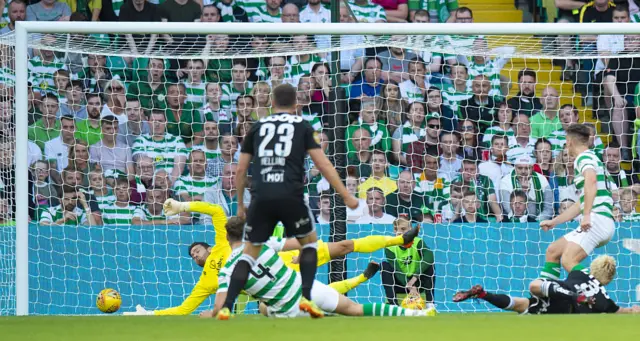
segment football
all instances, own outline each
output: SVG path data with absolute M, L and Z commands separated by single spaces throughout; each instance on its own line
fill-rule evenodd
M 408 295 L 402 300 L 401 304 L 402 308 L 408 309 L 419 310 L 423 310 L 425 307 L 425 303 L 424 299 L 420 296 L 414 295 Z
M 98 295 L 96 303 L 98 309 L 104 313 L 113 313 L 119 310 L 122 302 L 119 292 L 111 288 L 107 288 L 102 290 Z

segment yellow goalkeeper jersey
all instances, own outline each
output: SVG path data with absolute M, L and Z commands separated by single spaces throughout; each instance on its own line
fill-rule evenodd
M 226 226 L 227 218 L 224 211 L 221 206 L 202 202 L 190 202 L 190 211 L 207 214 L 211 216 L 213 225 L 215 232 L 215 242 L 204 266 L 201 276 L 189 295 L 180 306 L 154 311 L 154 315 L 189 315 L 194 311 L 210 296 L 216 293 L 218 286 L 218 281 L 219 271 L 226 262 L 231 252 L 231 248 L 226 237 Z

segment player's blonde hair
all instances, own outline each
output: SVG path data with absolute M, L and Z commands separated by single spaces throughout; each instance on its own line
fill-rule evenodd
M 591 262 L 590 269 L 591 273 L 603 286 L 609 284 L 614 278 L 616 274 L 616 260 L 612 257 L 608 255 L 601 255 Z

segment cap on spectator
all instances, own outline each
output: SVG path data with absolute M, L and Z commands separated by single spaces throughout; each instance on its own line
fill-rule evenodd
M 526 155 L 522 155 L 516 158 L 514 162 L 515 165 L 534 165 L 534 160 L 531 156 L 524 154 Z
M 427 122 L 432 119 L 436 119 L 440 120 L 441 119 L 441 115 L 439 113 L 435 112 L 431 112 L 425 116 L 425 122 Z
M 531 156 L 531 150 L 526 148 L 520 147 L 510 148 L 506 153 L 507 161 L 512 164 L 515 164 L 516 159 L 520 158 L 522 156 Z

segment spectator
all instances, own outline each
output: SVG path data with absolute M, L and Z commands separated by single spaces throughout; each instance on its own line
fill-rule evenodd
M 426 108 L 424 102 L 412 102 L 408 108 L 407 120 L 403 125 L 403 126 L 397 129 L 392 137 L 392 147 L 395 157 L 399 160 L 402 165 L 409 165 L 411 154 L 408 154 L 410 145 L 414 142 L 426 139 L 425 116 Z
M 45 143 L 44 154 L 45 159 L 49 161 L 52 168 L 62 171 L 69 163 L 69 148 L 72 148 L 76 141 L 74 135 L 76 131 L 75 122 L 74 118 L 69 116 L 64 116 L 60 118 L 61 131 L 61 135 Z
M 53 0 L 41 0 L 41 1 L 26 7 L 26 21 L 69 21 L 72 12 L 68 5 L 64 2 Z
M 116 200 L 113 202 L 106 204 L 102 210 L 103 221 L 105 225 L 131 225 L 136 207 L 130 203 L 130 192 L 129 181 L 125 178 L 119 176 L 116 180 L 114 191 Z
M 186 147 L 181 137 L 167 132 L 167 121 L 165 112 L 158 110 L 152 110 L 150 117 L 151 133 L 138 137 L 134 143 L 132 149 L 132 154 L 134 158 L 138 155 L 146 155 L 156 160 L 155 166 L 157 170 L 162 169 L 166 170 L 170 177 L 171 184 L 182 174 L 186 158 L 184 151 Z
M 153 187 L 148 189 L 146 199 L 144 205 L 135 208 L 133 213 L 132 224 L 137 225 L 157 225 L 161 226 L 166 225 L 176 225 L 191 224 L 191 217 L 185 212 L 169 217 L 164 214 L 163 207 L 164 202 L 168 199 L 168 191 L 165 189 Z
M 201 4 L 193 0 L 166 0 L 159 5 L 158 8 L 159 16 L 162 22 L 193 22 L 201 17 L 202 10 L 201 9 Z M 176 49 L 178 53 L 191 46 L 182 46 L 184 41 L 186 41 L 187 36 L 181 35 L 172 35 L 165 34 L 164 38 L 168 44 L 167 48 L 172 49 L 170 48 Z
M 237 163 L 226 163 L 223 168 L 220 181 L 217 185 L 205 192 L 204 201 L 222 206 L 227 216 L 233 216 L 237 215 L 237 190 L 235 186 L 235 182 L 237 171 Z M 249 205 L 251 197 L 249 190 L 245 188 L 245 190 L 243 198 L 245 207 Z M 203 215 L 204 219 L 203 223 L 207 225 L 211 225 L 211 217 L 207 215 Z
M 297 114 L 299 115 L 309 123 L 315 131 L 321 131 L 324 125 L 320 116 L 322 113 L 322 107 L 312 103 L 311 96 L 311 78 L 307 76 L 304 76 L 299 79 L 297 95 Z
M 387 123 L 387 127 L 391 135 L 403 124 L 403 116 L 406 111 L 407 105 L 406 101 L 401 98 L 399 85 L 393 82 L 388 83 L 383 85 L 381 92 L 381 96 L 377 98 L 377 105 L 380 109 L 379 114 L 383 117 L 382 121 Z
M 441 90 L 436 87 L 432 86 L 427 89 L 427 94 L 425 98 L 427 102 L 427 110 L 431 115 L 436 113 L 440 115 L 441 129 L 444 131 L 453 131 L 457 124 L 457 118 L 448 106 L 443 105 L 443 100 Z
M 596 43 L 598 55 L 605 56 L 617 55 L 624 50 L 624 45 L 625 35 L 598 35 L 597 38 Z M 612 18 L 614 23 L 628 23 L 630 20 L 629 10 L 626 6 L 622 5 L 620 6 L 616 6 L 613 10 Z M 605 69 L 610 58 L 605 57 L 597 60 L 595 70 L 596 78 L 598 77 L 598 73 Z
M 489 151 L 490 155 L 487 155 L 487 159 L 478 165 L 479 173 L 490 178 L 496 186 L 499 194 L 501 179 L 512 172 L 513 166 L 507 162 L 507 158 L 506 154 L 508 149 L 507 137 L 503 135 L 494 135 L 491 142 L 491 147 Z
M 329 102 L 328 102 L 331 84 L 330 78 L 330 69 L 328 63 L 317 63 L 312 66 L 311 81 L 311 95 L 312 105 L 319 109 L 317 111 L 322 117 L 329 109 Z
M 106 83 L 104 90 L 105 103 L 103 106 L 101 113 L 101 118 L 107 116 L 115 116 L 118 120 L 118 124 L 123 124 L 127 122 L 127 116 L 125 112 L 126 98 L 126 89 L 123 83 L 115 79 Z
M 136 82 L 132 82 L 127 90 L 129 96 L 134 96 L 138 98 L 142 107 L 148 110 L 161 107 L 162 100 L 167 94 L 164 61 L 162 58 L 149 58 L 146 73 L 141 73 L 140 80 Z
M 513 114 L 512 110 L 507 103 L 499 103 L 499 109 L 496 114 L 494 120 L 494 125 L 490 127 L 484 132 L 483 137 L 483 146 L 490 148 L 490 143 L 493 137 L 497 134 L 502 135 L 506 135 L 510 139 L 514 136 L 514 132 L 512 128 Z
M 462 165 L 463 157 L 459 155 L 460 143 L 461 136 L 456 132 L 443 132 L 440 136 L 440 147 L 441 151 L 439 165 L 440 163 L 439 173 L 444 175 L 447 181 L 451 181 L 459 175 Z
M 300 22 L 305 23 L 326 23 L 331 22 L 331 11 L 323 6 L 323 2 L 320 0 L 309 0 L 305 6 L 300 13 Z
M 251 5 L 251 7 L 245 6 L 249 17 L 249 21 L 257 23 L 278 23 L 282 22 L 281 17 L 281 8 L 282 0 L 265 0 L 265 3 L 259 6 Z
M 59 203 L 58 195 L 53 185 L 49 179 L 50 166 L 48 162 L 40 160 L 34 163 L 31 167 L 31 169 L 34 174 L 33 190 L 34 200 L 36 206 L 37 212 L 40 212 L 49 207 L 56 207 Z
M 509 93 L 510 87 L 510 78 L 501 75 L 501 71 L 510 59 L 508 56 L 515 52 L 515 47 L 509 46 L 502 46 L 489 50 L 487 40 L 482 37 L 477 37 L 473 42 L 472 49 L 474 53 L 467 65 L 469 74 L 472 79 L 479 75 L 483 75 L 487 77 L 490 83 L 490 89 L 488 92 L 488 96 L 498 99 L 501 99 Z M 490 55 L 496 56 L 498 57 L 490 57 Z M 465 58 L 463 61 L 467 61 Z
M 541 174 L 533 172 L 533 160 L 528 156 L 522 156 L 515 161 L 515 169 L 501 180 L 500 185 L 500 196 L 504 212 L 508 215 L 512 213 L 509 200 L 512 192 L 518 189 L 523 190 L 527 195 L 529 199 L 527 212 L 541 221 L 551 219 L 554 213 L 553 204 L 554 200 L 553 196 L 553 192 L 546 178 Z
M 387 177 L 388 165 L 385 153 L 375 150 L 374 149 L 371 161 L 372 172 L 370 177 L 360 184 L 358 197 L 362 199 L 366 199 L 367 191 L 371 188 L 378 188 L 383 191 L 385 196 L 396 191 L 397 189 L 396 182 Z
M 445 105 L 447 106 L 455 113 L 459 113 L 460 103 L 463 101 L 470 99 L 473 95 L 471 88 L 471 83 L 467 80 L 469 79 L 467 67 L 461 64 L 455 64 L 450 67 L 451 71 L 450 75 L 452 84 L 447 86 L 442 93 L 442 97 Z
M 518 83 L 519 91 L 516 96 L 510 98 L 507 102 L 509 106 L 514 110 L 514 115 L 524 114 L 530 117 L 536 112 L 542 110 L 542 104 L 539 99 L 535 96 L 537 79 L 536 78 L 536 72 L 528 68 L 525 68 L 518 72 Z
M 178 83 L 173 83 L 168 86 L 166 99 L 167 107 L 165 112 L 165 116 L 167 121 L 166 128 L 167 132 L 175 136 L 181 137 L 185 145 L 189 146 L 193 143 L 198 144 L 202 141 L 203 132 L 202 131 L 203 127 L 200 114 L 194 107 L 185 104 L 187 96 L 184 84 Z
M 195 149 L 189 155 L 188 165 L 189 175 L 180 176 L 177 181 L 175 181 L 173 188 L 174 192 L 180 197 L 181 201 L 203 201 L 206 190 L 217 183 L 217 179 L 205 176 L 206 161 L 207 162 L 204 151 Z
M 349 5 L 357 21 L 363 23 L 382 23 L 387 22 L 386 12 L 383 7 L 377 4 L 373 3 L 368 0 L 353 0 L 349 1 Z
M 249 95 L 239 95 L 235 102 L 237 110 L 236 119 L 235 125 L 238 125 L 252 122 L 252 114 L 254 113 L 257 106 L 256 100 L 253 96 Z M 229 132 L 232 130 L 230 125 L 223 122 L 226 124 L 220 127 L 222 132 L 225 133 Z M 234 117 L 230 115 L 231 119 Z
M 213 82 L 228 83 L 232 80 L 232 68 L 234 61 L 230 59 L 210 59 L 207 64 L 206 79 Z M 217 54 L 224 55 L 233 53 L 230 44 L 230 36 L 221 34 L 219 35 L 209 35 L 206 37 L 207 41 L 205 48 L 210 48 L 212 51 L 203 51 L 203 54 Z M 264 41 L 260 38 L 256 38 L 259 36 L 252 36 L 251 41 L 251 47 L 254 48 L 254 41 Z
M 43 48 L 33 50 L 34 57 L 28 61 L 29 82 L 41 93 L 53 91 L 55 88 L 54 73 L 59 70 L 66 70 L 67 68 L 61 59 L 57 58 L 54 51 Z M 44 35 L 41 39 L 40 43 L 46 46 L 50 46 L 56 44 L 56 38 L 51 35 Z M 43 2 L 39 3 L 31 6 L 35 6 Z
M 90 93 L 86 95 L 86 107 L 87 117 L 83 120 L 78 120 L 76 123 L 76 138 L 86 142 L 89 145 L 94 145 L 102 139 L 101 117 L 102 99 L 97 93 Z
M 3 35 L 11 32 L 15 30 L 15 23 L 18 21 L 23 21 L 26 19 L 27 3 L 20 1 L 10 1 L 8 5 L 8 18 L 9 20 L 6 26 L 0 29 L 0 34 Z
M 192 146 L 190 150 L 200 150 L 205 153 L 206 161 L 215 159 L 219 157 L 220 155 L 219 141 L 220 135 L 218 125 L 215 121 L 208 121 L 204 123 L 204 139 L 202 144 Z
M 88 173 L 89 181 L 89 190 L 87 193 L 94 196 L 96 200 L 98 206 L 101 210 L 105 208 L 109 203 L 115 202 L 116 198 L 112 188 L 106 182 L 104 175 L 100 170 L 94 170 Z
M 211 82 L 206 84 L 205 88 L 204 105 L 200 110 L 202 115 L 207 121 L 223 122 L 230 122 L 233 118 L 229 110 L 221 106 L 222 91 L 220 83 Z M 237 102 L 241 97 L 240 95 L 236 100 L 236 108 L 237 106 Z
M 550 181 L 553 175 L 553 164 L 554 164 L 551 144 L 548 139 L 541 138 L 536 141 L 535 147 L 535 164 L 533 168 L 533 171 L 543 175 Z M 551 187 L 554 188 L 556 187 L 550 182 Z
M 251 91 L 250 95 L 256 100 L 256 104 L 254 112 L 251 115 L 251 121 L 257 121 L 267 116 L 271 115 L 271 86 L 266 82 L 260 81 L 256 83 Z
M 510 203 L 511 211 L 508 216 L 505 217 L 503 221 L 508 222 L 518 223 L 537 222 L 535 216 L 529 215 L 527 211 L 528 207 L 528 197 L 526 193 L 522 190 L 516 190 L 511 193 L 510 198 Z
M 237 110 L 236 105 L 236 99 L 241 95 L 245 95 L 249 94 L 254 85 L 248 80 L 250 74 L 247 68 L 247 63 L 243 60 L 237 59 L 233 61 L 232 72 L 232 82 L 222 84 L 222 92 L 221 103 L 223 108 L 230 110 L 232 114 L 236 114 Z
M 366 192 L 366 201 L 368 209 L 367 215 L 359 218 L 355 223 L 358 224 L 390 224 L 394 222 L 395 218 L 392 216 L 384 212 L 385 204 L 385 199 L 384 192 L 382 189 L 375 187 L 370 187 Z
M 468 190 L 463 191 L 461 205 L 464 213 L 460 215 L 457 219 L 453 220 L 453 223 L 486 223 L 487 221 L 479 214 L 478 210 L 480 206 L 476 193 Z
M 478 166 L 477 161 L 464 159 L 463 161 L 461 174 L 453 182 L 459 182 L 461 187 L 463 187 L 475 192 L 480 204 L 478 211 L 480 215 L 486 218 L 491 212 L 498 223 L 503 220 L 502 210 L 498 202 L 497 191 L 494 182 L 487 176 L 478 173 Z M 453 185 L 452 183 L 451 194 L 451 198 L 453 198 Z M 450 211 L 455 212 L 455 210 Z
M 409 103 L 413 103 L 415 101 L 423 102 L 427 95 L 427 92 L 430 86 L 429 82 L 426 75 L 426 69 L 424 61 L 419 57 L 414 57 L 407 62 L 405 74 L 408 73 L 408 79 L 393 79 L 393 81 L 399 83 L 401 97 Z
M 637 194 L 633 192 L 632 188 L 622 188 L 620 196 L 620 205 L 622 217 L 622 221 L 627 222 L 640 222 L 640 213 L 638 213 L 636 209 L 637 205 Z
M 580 10 L 580 16 L 579 14 L 580 23 L 591 23 L 596 22 L 605 23 L 605 22 L 609 23 L 613 22 L 613 9 L 617 6 L 612 2 L 607 1 L 609 0 L 595 0 L 582 6 Z
M 605 163 L 607 171 L 612 178 L 617 187 L 621 188 L 630 186 L 632 184 L 625 171 L 620 167 L 621 163 L 621 154 L 620 149 L 617 145 L 610 143 L 603 153 L 603 162 Z
M 378 96 L 381 92 L 384 81 L 382 78 L 382 60 L 378 57 L 370 57 L 365 60 L 363 73 L 362 77 L 351 85 L 350 92 L 350 98 L 360 98 L 364 96 L 373 97 Z
M 60 198 L 61 204 L 53 207 L 50 207 L 42 211 L 39 221 L 40 225 L 73 225 L 77 226 L 83 224 L 95 226 L 96 222 L 91 214 L 91 209 L 84 198 L 82 194 L 78 192 L 76 188 L 71 186 L 63 186 L 62 190 L 62 194 Z
M 106 55 L 90 54 L 86 56 L 88 67 L 81 71 L 77 77 L 84 82 L 83 87 L 91 92 L 101 93 L 104 92 L 108 82 L 114 78 L 111 71 L 107 66 L 107 59 Z
M 45 143 L 59 136 L 61 125 L 56 114 L 59 108 L 58 100 L 56 96 L 51 94 L 45 94 L 42 98 L 39 104 L 39 108 L 42 115 L 38 121 L 28 127 L 28 139 L 36 143 L 43 151 Z
M 355 153 L 350 158 L 348 155 L 347 162 L 348 166 L 354 169 L 357 177 L 364 179 L 368 178 L 372 173 L 371 164 L 373 152 L 370 150 L 371 142 L 371 137 L 369 131 L 363 128 L 361 128 L 354 131 L 351 136 L 351 141 L 353 144 Z
M 460 119 L 469 119 L 478 123 L 480 132 L 483 132 L 493 124 L 494 114 L 498 108 L 498 104 L 493 97 L 489 96 L 490 84 L 489 79 L 484 75 L 480 75 L 473 78 L 472 85 L 473 96 L 461 102 L 460 101 L 458 115 Z
M 311 69 L 315 63 L 327 62 L 317 54 L 303 54 L 301 55 L 297 55 L 291 56 L 289 60 L 290 68 L 289 72 L 292 77 L 298 79 L 304 75 L 307 75 L 311 73 Z M 305 51 L 316 48 L 315 44 L 308 35 L 294 35 L 291 39 L 291 43 L 296 51 Z
M 385 82 L 392 81 L 401 84 L 404 80 L 408 79 L 407 74 L 411 73 L 408 67 L 413 61 L 419 61 L 422 65 L 422 70 L 425 70 L 424 62 L 412 52 L 407 51 L 403 48 L 401 48 L 390 46 L 388 50 L 380 52 L 377 56 L 379 57 L 382 63 L 382 78 Z M 405 36 L 395 35 L 390 38 L 389 44 L 403 44 L 407 40 Z M 426 80 L 422 79 L 423 83 L 416 81 L 417 85 L 421 87 Z M 426 74 L 422 71 L 422 75 Z M 422 97 L 424 99 L 424 91 Z
M 464 159 L 476 160 L 480 160 L 483 148 L 478 145 L 478 134 L 476 126 L 474 122 L 470 120 L 463 120 L 458 122 L 458 129 L 461 133 L 461 148 L 462 154 Z
M 153 177 L 152 186 L 155 186 L 166 190 L 170 190 L 171 182 L 171 178 L 169 173 L 164 169 L 160 169 L 155 172 Z M 146 193 L 145 196 L 146 198 Z
M 560 203 L 566 199 L 570 199 L 574 202 L 578 201 L 580 192 L 577 189 L 574 182 L 574 163 L 575 159 L 569 155 L 566 146 L 556 159 L 555 166 L 555 172 L 558 184 L 559 199 Z
M 561 128 L 553 132 L 549 135 L 548 139 L 552 145 L 553 152 L 555 156 L 561 152 L 564 147 L 566 140 L 566 130 L 569 126 L 573 124 L 578 123 L 578 109 L 571 104 L 565 104 L 560 108 L 559 113 L 559 119 L 561 124 Z
M 415 181 L 412 173 L 408 171 L 404 171 L 399 174 L 397 182 L 397 191 L 387 195 L 385 199 L 386 204 L 385 208 L 385 212 L 397 218 L 404 214 L 413 222 L 419 223 L 423 221 L 423 210 L 428 208 L 428 200 L 425 196 L 414 192 L 415 185 Z
M 267 59 L 268 77 L 263 77 L 266 83 L 270 85 L 273 89 L 274 88 L 279 85 L 286 83 L 290 84 L 296 88 L 298 79 L 292 76 L 290 72 L 291 66 L 287 61 L 286 57 L 280 56 L 272 56 Z
M 132 147 L 138 137 L 150 133 L 150 128 L 146 118 L 145 110 L 141 108 L 139 99 L 135 97 L 128 97 L 126 100 L 126 105 L 125 112 L 127 116 L 127 120 L 126 123 L 119 124 L 117 140 L 131 147 Z
M 66 103 L 66 88 L 70 81 L 70 76 L 68 71 L 63 69 L 59 69 L 53 73 L 54 88 L 53 93 L 55 93 L 59 99 L 59 103 Z
M 202 11 L 200 19 L 200 22 L 213 23 L 223 22 L 222 21 L 221 13 L 220 9 L 214 4 L 213 3 L 206 5 L 202 6 Z
M 529 117 L 525 114 L 520 113 L 514 117 L 511 125 L 514 132 L 514 136 L 508 138 L 508 147 L 511 152 L 507 152 L 507 158 L 511 161 L 512 156 L 525 154 L 528 155 L 534 155 L 536 139 L 530 136 L 531 126 Z
M 532 116 L 530 120 L 531 124 L 531 137 L 536 138 L 544 137 L 546 138 L 555 131 L 562 128 L 558 115 L 559 103 L 558 91 L 552 87 L 548 87 L 543 90 L 542 97 L 542 101 L 543 109 L 536 114 Z
M 186 101 L 186 106 L 198 109 L 203 106 L 205 98 L 205 90 L 206 86 L 205 77 L 205 62 L 201 59 L 190 59 L 186 61 L 186 67 L 177 71 L 187 75 L 187 79 L 182 82 L 185 89 Z
M 118 122 L 116 117 L 112 116 L 105 116 L 100 121 L 102 139 L 90 147 L 90 161 L 101 166 L 102 171 L 125 176 L 134 174 L 134 168 L 132 158 L 132 151 L 127 145 L 117 140 L 118 128 Z
M 132 0 L 130 1 L 125 1 L 119 11 L 119 21 L 126 22 L 161 22 L 160 13 L 157 5 L 146 0 Z M 137 35 L 126 34 L 125 38 L 129 48 L 135 55 L 142 53 L 146 55 L 151 53 L 157 40 L 157 35 L 155 34 L 148 35 L 144 34 L 135 34 Z
M 237 5 L 234 0 L 221 0 L 215 4 L 219 8 L 222 21 L 225 22 L 249 22 L 248 16 L 246 11 L 242 7 Z
M 69 150 L 69 165 L 73 168 L 79 171 L 82 175 L 81 186 L 85 187 L 85 188 L 89 186 L 89 180 L 88 175 L 91 169 L 90 164 L 89 146 L 82 140 L 76 139 L 75 142 Z
M 62 186 L 67 185 L 78 189 L 79 193 L 82 193 L 91 210 L 91 214 L 96 222 L 97 224 L 101 224 L 102 220 L 100 207 L 99 207 L 95 196 L 91 194 L 88 187 L 84 187 L 83 184 L 84 178 L 86 175 L 79 170 L 71 167 L 68 167 L 63 170 L 62 175 L 62 180 L 61 182 Z M 61 193 L 59 187 L 58 191 Z
M 399 299 L 398 294 L 406 294 L 419 297 L 424 295 L 424 299 L 427 305 L 432 305 L 434 301 L 435 276 L 433 251 L 429 249 L 424 241 L 417 236 L 410 245 L 400 246 L 394 246 L 385 248 L 385 253 L 386 261 L 383 261 L 381 274 L 382 282 L 387 300 L 388 304 L 399 305 Z M 400 235 L 411 230 L 411 223 L 405 216 L 397 218 L 393 223 L 395 235 Z
M 409 9 L 407 4 L 407 0 L 395 0 L 391 1 L 379 0 L 373 0 L 372 2 L 379 5 L 383 7 L 386 15 L 387 21 L 391 23 L 406 23 L 408 19 Z
M 434 149 L 429 149 L 424 156 L 424 169 L 417 179 L 417 185 L 415 190 L 423 195 L 429 202 L 428 206 L 436 213 L 441 212 L 442 207 L 449 201 L 450 182 L 446 180 L 445 176 L 439 173 L 439 157 Z
M 292 3 L 286 3 L 282 8 L 281 14 L 281 18 L 283 23 L 300 23 L 300 12 L 298 6 Z
M 346 208 L 347 214 L 347 220 L 349 223 L 353 223 L 360 218 L 368 214 L 368 208 L 365 199 L 359 199 L 359 206 L 355 209 Z M 360 183 L 359 178 L 352 174 L 348 172 L 345 183 L 348 190 L 350 194 L 356 197 L 358 196 L 358 190 Z
M 69 116 L 73 117 L 78 120 L 85 119 L 87 118 L 87 112 L 86 107 L 83 103 L 84 97 L 84 90 L 82 81 L 77 80 L 73 80 L 67 84 L 65 92 L 65 96 L 66 102 L 60 105 L 60 110 L 59 112 L 61 116 Z
M 367 129 L 371 137 L 371 144 L 374 150 L 378 150 L 385 154 L 392 151 L 392 143 L 389 134 L 385 125 L 376 121 L 376 105 L 374 101 L 369 99 L 361 101 L 359 120 L 353 123 L 347 127 L 346 137 L 348 150 L 351 157 L 356 151 L 353 142 L 351 138 L 356 130 L 361 129 Z
M 331 211 L 331 199 L 329 195 L 325 194 L 324 194 L 320 197 L 320 201 L 319 210 L 320 214 L 316 216 L 316 220 L 318 224 L 330 224 L 331 222 L 331 217 L 330 219 Z
M 134 179 L 130 183 L 130 187 L 134 187 L 131 193 L 131 201 L 135 203 L 140 203 L 144 201 L 146 197 L 146 190 L 153 186 L 155 169 L 154 161 L 151 157 L 144 155 L 139 155 L 135 165 L 135 171 L 136 171 Z
M 206 176 L 211 177 L 218 177 L 223 174 L 224 166 L 225 164 L 237 162 L 238 142 L 237 138 L 230 133 L 226 133 L 221 135 L 219 139 L 220 149 L 220 153 L 219 157 L 207 161 L 206 172 Z

